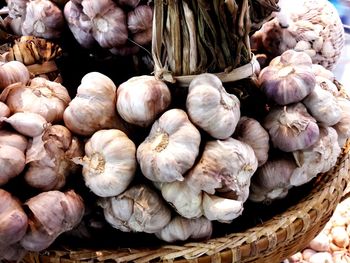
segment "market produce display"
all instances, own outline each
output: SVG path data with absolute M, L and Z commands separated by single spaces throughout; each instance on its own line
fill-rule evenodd
M 319 60 L 308 50 L 289 46 L 278 53 L 270 53 L 268 62 L 256 68 L 250 52 L 249 33 L 260 26 L 256 19 L 279 9 L 269 0 L 265 12 L 259 13 L 258 3 L 246 1 L 238 7 L 231 1 L 191 4 L 186 1 L 180 6 L 171 0 L 166 6 L 150 1 L 75 0 L 67 1 L 34 0 L 30 1 L 7 0 L 9 11 L 5 25 L 19 36 L 1 57 L 0 74 L 0 200 L 0 260 L 20 260 L 29 252 L 42 252 L 70 237 L 92 244 L 94 235 L 109 232 L 106 240 L 120 236 L 130 240 L 139 235 L 158 244 L 175 246 L 183 241 L 204 242 L 217 235 L 227 226 L 234 226 L 250 206 L 263 210 L 271 204 L 287 198 L 292 191 L 308 185 L 336 166 L 350 135 L 350 100 L 347 93 L 330 70 L 341 48 L 330 55 L 321 48 L 323 55 L 333 59 L 326 62 Z M 67 86 L 65 81 L 51 74 L 60 67 L 34 75 L 32 66 L 54 60 L 67 52 L 54 42 L 65 33 L 70 32 L 79 45 L 88 50 L 96 47 L 108 50 L 111 56 L 123 57 L 137 54 L 138 50 L 152 47 L 154 72 L 144 72 L 116 83 L 113 77 L 98 70 L 85 72 L 75 87 Z M 334 237 L 334 244 L 316 249 L 319 235 L 309 246 L 316 251 L 327 252 L 347 247 L 344 224 L 328 230 Z M 249 81 L 223 81 L 221 73 L 228 77 L 237 68 L 247 63 L 252 67 Z M 234 28 L 226 39 L 229 22 L 219 14 L 237 15 L 236 19 L 249 25 L 243 30 Z M 215 40 L 214 47 L 202 42 L 213 38 L 217 24 L 221 26 L 222 42 Z M 177 77 L 191 73 L 188 87 L 177 86 Z M 186 19 L 169 31 L 169 23 L 174 21 L 174 14 L 182 14 Z M 199 28 L 197 39 L 190 31 L 181 32 L 180 24 L 185 28 Z M 164 28 L 155 28 L 154 18 L 164 18 Z M 179 63 L 185 54 L 194 59 L 191 63 Z M 232 50 L 239 50 L 241 57 L 229 59 Z M 312 262 L 330 255 L 316 253 Z M 184 48 L 171 44 L 181 39 Z M 200 26 L 212 30 L 206 36 Z M 327 27 L 324 21 L 312 23 Z M 321 35 L 316 41 L 324 41 Z

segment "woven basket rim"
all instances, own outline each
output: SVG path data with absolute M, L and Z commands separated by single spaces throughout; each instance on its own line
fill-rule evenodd
M 290 207 L 284 212 L 257 226 L 251 228 L 244 232 L 230 234 L 224 237 L 215 238 L 202 242 L 192 242 L 181 245 L 165 245 L 155 249 L 141 249 L 125 248 L 117 250 L 92 250 L 88 249 L 76 250 L 65 248 L 58 250 L 47 250 L 39 253 L 29 252 L 23 260 L 28 263 L 61 261 L 66 262 L 98 261 L 131 262 L 141 263 L 153 261 L 158 262 L 242 262 L 266 262 L 262 258 L 266 257 L 275 260 L 270 262 L 279 262 L 303 248 L 308 244 L 297 242 L 300 237 L 313 230 L 313 233 L 305 240 L 308 242 L 318 234 L 329 219 L 346 190 L 350 167 L 350 140 L 348 140 L 342 151 L 335 166 L 329 172 L 318 175 L 314 189 L 297 204 Z M 296 247 L 291 249 L 287 247 L 293 242 L 297 243 Z M 278 250 L 285 247 L 284 251 Z

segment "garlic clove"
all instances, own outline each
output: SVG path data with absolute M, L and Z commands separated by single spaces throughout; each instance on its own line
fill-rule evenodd
M 153 124 L 149 136 L 139 146 L 137 150 L 137 159 L 140 165 L 143 175 L 150 180 L 157 182 L 172 182 L 178 180 L 183 180 L 183 176 L 193 165 L 199 153 L 199 149 L 201 138 L 200 134 L 196 127 L 191 123 L 185 111 L 178 109 L 172 109 L 167 111 Z
M 22 134 L 26 136 L 33 137 L 40 135 L 44 130 L 47 126 L 48 124 L 45 119 L 45 118 L 38 114 L 29 112 L 18 112 L 8 117 L 10 118 L 0 118 L 0 122 L 3 121 L 8 123 L 17 131 Z

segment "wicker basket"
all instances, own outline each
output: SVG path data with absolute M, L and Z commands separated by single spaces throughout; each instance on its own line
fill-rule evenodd
M 265 222 L 239 233 L 234 233 L 199 243 L 186 243 L 182 245 L 165 245 L 154 249 L 128 248 L 113 250 L 87 250 L 83 249 L 75 250 L 66 249 L 54 250 L 48 250 L 41 253 L 28 253 L 24 259 L 26 263 L 43 262 L 97 262 L 101 261 L 116 262 L 134 262 L 138 263 L 149 262 L 196 262 L 200 263 L 213 262 L 279 262 L 306 247 L 311 240 L 321 231 L 332 215 L 336 207 L 341 200 L 346 190 L 350 175 L 350 141 L 348 141 L 341 154 L 336 165 L 328 172 L 317 177 L 311 184 L 312 190 L 295 205 L 291 206 L 287 210 Z

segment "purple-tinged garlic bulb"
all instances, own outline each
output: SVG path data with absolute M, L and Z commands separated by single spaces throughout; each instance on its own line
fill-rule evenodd
M 264 121 L 263 126 L 269 132 L 270 138 L 274 147 L 286 152 L 290 152 L 307 148 L 315 143 L 319 138 L 319 128 L 315 120 L 307 111 L 306 107 L 301 102 L 296 104 L 292 104 L 288 106 L 277 106 L 271 109 Z
M 171 219 L 171 212 L 167 205 L 157 193 L 146 185 L 137 185 L 131 187 L 120 195 L 102 199 L 99 204 L 103 208 L 105 217 L 108 223 L 113 227 L 125 232 L 134 232 L 157 233 L 169 223 Z
M 127 15 L 127 23 L 129 32 L 132 34 L 132 38 L 137 44 L 141 45 L 145 45 L 151 43 L 152 39 L 152 30 L 153 12 L 152 8 L 148 5 L 138 5 L 134 10 L 130 11 Z
M 226 139 L 232 135 L 240 118 L 240 101 L 235 95 L 227 93 L 220 79 L 213 74 L 205 73 L 194 78 L 190 84 L 186 104 L 187 111 L 191 121 L 196 125 L 205 131 L 214 138 L 219 139 Z
M 201 138 L 199 131 L 190 121 L 185 111 L 178 109 L 172 109 L 165 112 L 153 125 L 148 137 L 139 146 L 137 150 L 137 159 L 140 165 L 143 175 L 153 182 L 164 182 L 183 181 L 183 175 L 193 166 L 198 155 Z

